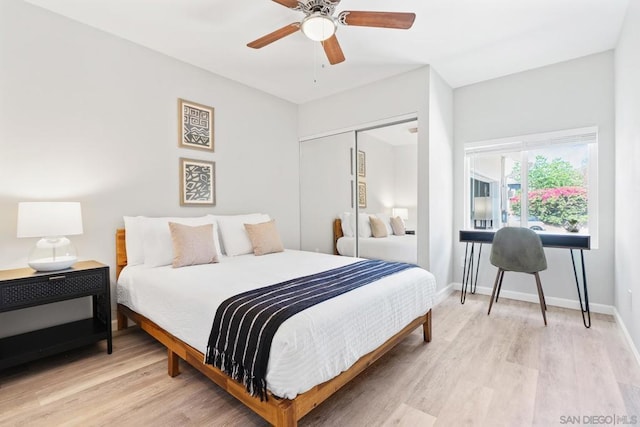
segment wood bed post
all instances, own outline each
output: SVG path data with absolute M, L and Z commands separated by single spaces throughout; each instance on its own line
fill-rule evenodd
M 120 312 L 120 310 L 117 310 L 116 316 L 117 322 L 117 330 L 123 330 L 127 328 L 128 326 L 128 319 L 126 315 Z
M 338 218 L 334 220 L 333 225 L 333 247 L 334 255 L 340 255 L 337 249 L 337 242 L 339 238 L 343 237 L 343 235 L 341 223 L 341 219 Z
M 171 377 L 175 377 L 180 374 L 179 367 L 179 356 L 169 348 L 167 348 L 168 360 L 168 375 Z
M 426 316 L 426 320 L 424 324 L 423 325 L 423 336 L 424 342 L 431 342 L 432 336 L 432 311 L 431 309 L 427 312 Z
M 298 427 L 298 422 L 295 407 L 291 400 L 288 400 L 279 405 L 279 410 L 276 417 L 276 425 L 279 427 Z

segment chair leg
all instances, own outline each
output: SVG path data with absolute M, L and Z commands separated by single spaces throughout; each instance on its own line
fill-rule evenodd
M 540 303 L 540 306 L 545 326 L 547 326 L 546 313 L 546 303 L 544 299 L 544 296 L 541 283 L 538 272 L 534 273 L 534 274 L 536 281 Z
M 499 280 L 503 271 L 502 269 L 499 269 L 496 278 L 493 288 L 492 293 L 490 300 L 490 304 L 489 307 L 487 315 L 488 314 L 489 315 L 493 304 L 496 293 Z
M 501 270 L 500 278 L 499 280 L 498 287 L 495 299 L 495 302 L 498 302 L 499 296 L 499 295 L 501 291 L 502 284 L 505 271 L 503 270 Z

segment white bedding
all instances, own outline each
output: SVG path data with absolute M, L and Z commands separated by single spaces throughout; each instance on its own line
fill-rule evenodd
M 358 239 L 359 249 L 358 256 L 362 258 L 375 259 L 379 259 L 389 261 L 404 262 L 417 264 L 417 244 L 416 235 L 403 235 L 399 236 L 393 235 L 381 238 L 375 238 L 371 237 Z M 342 237 L 338 239 L 336 246 L 339 254 L 346 256 L 355 256 L 355 237 Z
M 436 284 L 433 274 L 419 268 L 411 268 L 316 305 L 292 317 L 283 323 L 273 340 L 266 377 L 268 388 L 274 395 L 290 398 L 334 377 L 348 368 L 362 356 L 375 349 L 417 317 L 423 315 L 432 307 Z M 127 266 L 122 272 L 117 283 L 117 301 L 145 316 L 178 338 L 204 353 L 217 306 L 227 298 L 244 291 L 356 262 L 358 259 L 307 252 L 287 250 L 282 253 L 261 256 L 247 255 L 223 258 L 220 263 L 174 269 L 170 267 Z

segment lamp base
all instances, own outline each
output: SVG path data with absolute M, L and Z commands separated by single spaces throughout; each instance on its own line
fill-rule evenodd
M 68 238 L 64 237 L 47 237 L 39 240 L 29 255 L 28 260 L 28 265 L 32 268 L 38 271 L 54 271 L 66 269 L 70 267 L 77 262 L 77 255 L 74 247 Z
M 37 271 L 54 271 L 66 269 L 70 267 L 77 262 L 77 256 L 56 256 L 55 260 L 51 257 L 47 258 L 43 258 L 31 260 L 28 261 L 28 265 L 32 268 Z

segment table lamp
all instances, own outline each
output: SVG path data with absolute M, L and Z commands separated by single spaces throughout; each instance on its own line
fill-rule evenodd
M 408 208 L 392 208 L 392 217 L 399 217 L 404 221 L 408 220 Z
M 474 221 L 474 228 L 479 229 L 489 229 L 493 227 L 492 201 L 491 197 L 474 197 L 474 213 L 473 217 Z
M 79 202 L 19 202 L 18 209 L 17 238 L 41 237 L 30 253 L 28 259 L 29 266 L 38 271 L 54 271 L 69 268 L 77 261 L 76 251 L 70 240 L 64 236 L 71 235 L 78 235 L 83 233 L 81 206 Z

